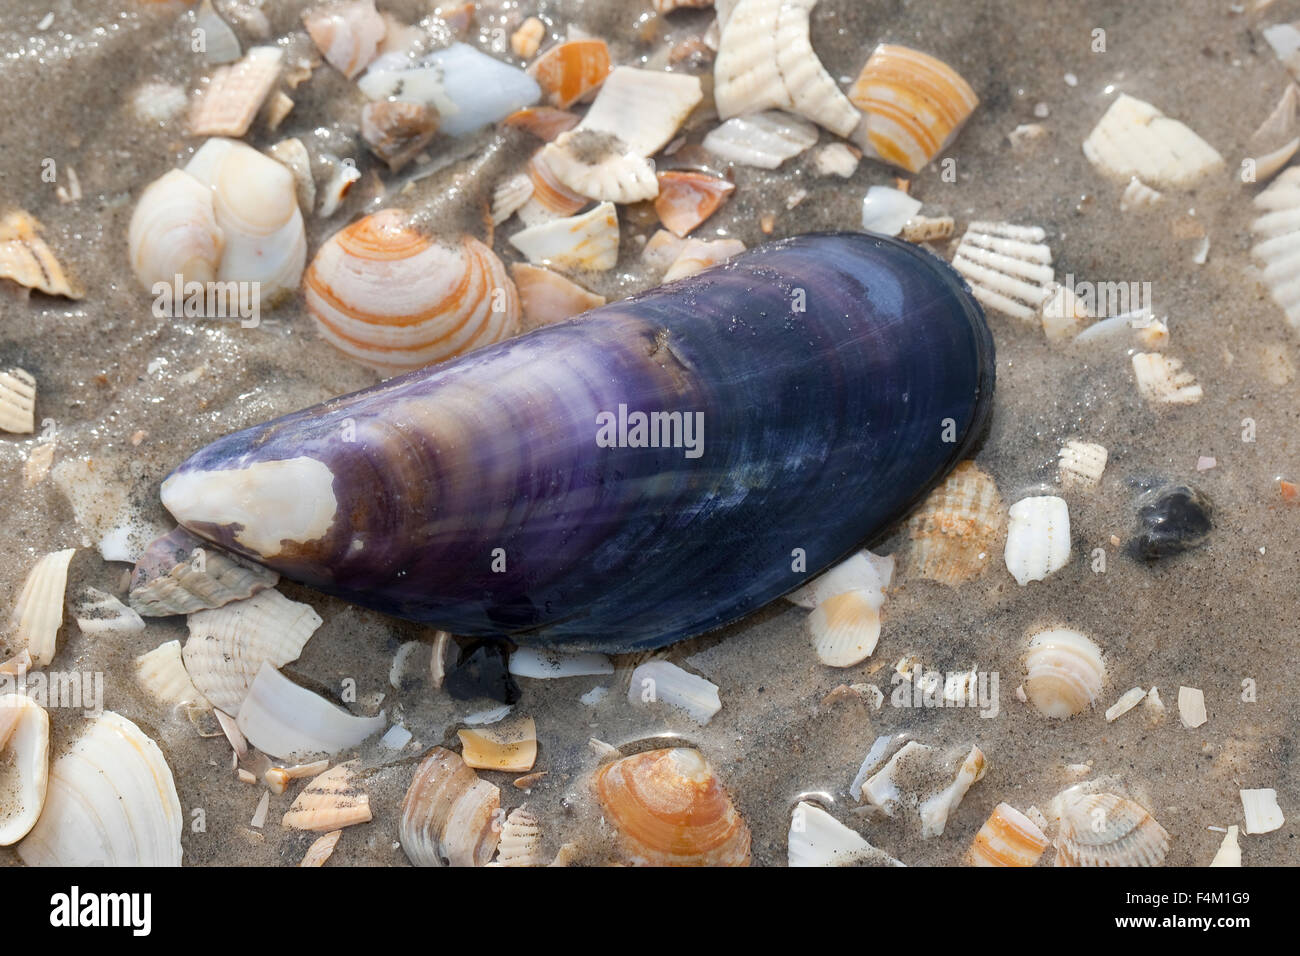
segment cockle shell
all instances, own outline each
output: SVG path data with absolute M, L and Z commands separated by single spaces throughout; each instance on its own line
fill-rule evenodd
M 392 172 L 397 172 L 418 154 L 432 139 L 438 124 L 438 117 L 435 111 L 423 104 L 387 100 L 368 103 L 363 107 L 361 117 L 361 134 L 373 153 L 387 164 Z
M 819 660 L 824 664 L 834 667 L 851 667 L 861 662 L 873 652 L 880 636 L 881 624 L 879 609 L 871 592 L 863 590 L 850 590 L 827 598 L 814 609 L 808 620 L 808 629 Z
M 351 765 L 344 763 L 331 768 L 310 781 L 283 816 L 281 823 L 285 828 L 326 832 L 357 824 L 372 820 L 368 795 L 356 784 Z
M 254 46 L 238 63 L 219 67 L 192 103 L 188 120 L 190 133 L 195 136 L 240 137 L 245 135 L 280 75 L 283 51 L 275 46 Z
M 147 187 L 136 205 L 129 228 L 128 247 L 132 269 L 142 285 L 149 289 L 157 282 L 172 283 L 174 276 L 181 275 L 185 281 L 210 282 L 216 279 L 225 245 L 224 235 L 215 218 L 212 189 L 183 170 L 173 169 Z
M 511 266 L 511 273 L 519 295 L 524 321 L 530 329 L 561 322 L 605 304 L 605 298 L 589 291 L 552 270 L 523 263 L 516 263 Z
M 722 27 L 714 70 L 714 97 L 721 119 L 778 108 L 800 115 L 847 138 L 859 124 L 861 116 L 822 65 L 810 42 L 810 13 L 818 0 L 738 0 Z
M 879 609 L 884 604 L 885 594 L 893 579 L 895 560 L 893 556 L 880 556 L 868 551 L 860 551 L 799 589 L 786 595 L 786 599 L 798 606 L 813 609 L 831 597 L 850 591 L 861 591 L 868 595 L 873 606 Z
M 186 528 L 291 577 L 353 601 L 467 636 L 517 635 L 526 641 L 610 649 L 659 646 L 733 622 L 831 567 L 900 517 L 970 451 L 989 418 L 993 383 L 992 341 L 980 310 L 942 260 L 911 244 L 859 232 L 800 237 L 758 248 L 700 276 L 594 310 L 581 321 L 553 325 L 394 382 L 221 439 L 182 464 L 162 485 L 162 501 Z M 754 416 L 752 410 L 797 391 L 800 413 Z M 942 518 L 940 531 L 971 533 L 972 519 Z M 792 571 L 790 553 L 796 546 L 806 551 L 806 565 Z M 697 412 L 706 424 L 702 446 L 693 436 Z M 578 485 L 552 480 L 554 475 L 587 475 Z M 501 509 L 505 500 L 530 502 L 528 508 Z M 815 289 L 800 312 L 799 289 Z M 888 297 L 862 294 L 888 285 Z
M 554 107 L 566 109 L 600 86 L 611 71 L 611 59 L 606 41 L 596 38 L 580 38 L 559 43 L 544 51 L 529 67 L 529 71 L 545 94 L 549 103 Z
M 735 189 L 734 183 L 720 177 L 698 172 L 674 170 L 658 173 L 659 189 L 655 204 L 655 211 L 663 225 L 679 237 L 684 237 L 718 210 Z
M 188 618 L 189 637 L 184 646 L 183 656 L 186 669 L 195 685 L 215 706 L 229 714 L 237 713 L 248 690 L 265 661 L 278 668 L 296 659 L 322 620 L 310 606 L 289 600 L 276 590 L 270 588 L 244 600 L 190 614 Z
M 413 226 L 403 210 L 389 209 L 363 218 L 335 234 L 320 248 L 304 278 L 304 298 L 319 331 L 335 347 L 381 372 L 390 374 L 422 367 L 507 338 L 518 332 L 520 311 L 517 292 L 501 262 L 490 249 L 469 235 L 454 245 L 431 238 Z
M 525 807 L 521 806 L 511 811 L 501 828 L 497 860 L 492 865 L 510 867 L 533 867 L 547 865 L 547 861 L 542 855 L 542 829 L 537 817 Z
M 306 237 L 293 174 L 282 164 L 236 140 L 215 138 L 204 143 L 185 167 L 186 172 L 211 189 L 214 215 L 225 242 L 217 274 L 218 281 L 259 282 L 261 302 L 272 302 L 297 288 L 306 258 Z
M 956 586 L 980 574 L 989 564 L 993 549 L 1004 523 L 1004 506 L 993 479 L 971 462 L 961 462 L 941 486 L 934 490 L 909 521 L 912 567 L 923 577 L 951 586 Z
M 490 861 L 497 848 L 500 835 L 496 820 L 500 804 L 500 792 L 496 786 L 478 777 L 457 754 L 442 747 L 434 747 L 417 768 L 402 803 L 399 830 L 402 848 L 414 866 L 484 866 Z
M 45 804 L 48 783 L 50 730 L 48 712 L 25 694 L 7 694 L 0 697 L 0 846 L 9 846 L 21 839 L 35 826 Z
M 1032 867 L 1036 864 L 1049 844 L 1048 838 L 1037 825 L 1017 809 L 1006 803 L 1000 803 L 976 835 L 967 857 L 970 865 L 980 867 Z
M 85 293 L 66 272 L 48 245 L 39 235 L 40 225 L 30 214 L 22 211 L 14 211 L 6 214 L 0 221 L 0 280 L 11 280 L 26 288 L 35 289 L 51 296 L 61 296 L 71 299 L 82 299 Z
M 1003 223 L 972 222 L 963 236 L 953 260 L 953 267 L 970 282 L 974 296 L 987 307 L 1027 322 L 1039 322 L 1041 307 L 1051 293 L 1054 280 L 1051 251 L 1044 241 L 1046 232 L 1038 227 L 1026 227 Z
M 66 867 L 181 866 L 181 830 L 184 820 L 171 771 L 157 745 L 132 722 L 113 711 L 104 711 L 51 766 L 44 810 L 35 826 L 17 847 L 18 856 L 29 866 L 62 866 Z
M 1254 206 L 1263 213 L 1252 222 L 1251 229 L 1256 239 L 1252 254 L 1263 266 L 1263 280 L 1273 300 L 1283 311 L 1292 327 L 1300 331 L 1300 279 L 1296 270 L 1300 265 L 1300 167 L 1292 167 L 1282 171 L 1275 181 L 1254 199 Z
M 1079 714 L 1095 703 L 1105 683 L 1106 674 L 1101 648 L 1092 640 L 1079 632 L 1063 628 L 1041 631 L 1030 639 L 1026 661 L 1027 675 L 1024 686 L 1031 703 L 1044 715 L 1054 718 L 1064 718 Z
M 373 60 L 386 32 L 385 21 L 375 8 L 374 0 L 351 0 L 351 2 L 339 3 L 306 11 L 302 18 L 306 30 L 328 63 L 351 80 Z
M 822 808 L 801 800 L 795 807 L 788 836 L 787 862 L 790 867 L 860 866 L 887 866 L 900 867 L 905 865 L 868 843 L 860 834 L 841 823 Z
M 11 621 L 14 630 L 13 638 L 18 648 L 24 648 L 30 653 L 33 667 L 40 668 L 49 664 L 54 657 L 58 632 L 62 626 L 68 568 L 76 549 L 66 549 L 45 555 L 32 567 L 14 604 Z
M 865 114 L 854 135 L 855 141 L 870 155 L 914 173 L 920 172 L 952 143 L 980 101 L 968 83 L 946 63 L 930 55 L 899 45 L 881 44 L 871 54 L 848 94 L 848 100 Z
M 1089 793 L 1068 791 L 1059 798 L 1061 814 L 1056 846 L 1055 866 L 1120 867 L 1160 866 L 1169 848 L 1169 835 L 1147 810 L 1132 800 L 1112 793 Z
M 276 584 L 279 577 L 275 572 L 216 548 L 180 527 L 148 544 L 134 567 L 128 601 L 133 609 L 145 616 L 164 616 L 193 613 L 226 605 L 234 601 L 246 599 Z
M 702 142 L 704 148 L 715 155 L 733 163 L 767 169 L 776 169 L 789 159 L 803 152 L 817 142 L 818 134 L 814 125 L 787 113 L 774 110 L 733 118 L 716 127 L 705 136 Z
M 1022 587 L 1032 581 L 1040 581 L 1069 563 L 1071 548 L 1070 526 L 1067 502 L 1057 496 L 1030 496 L 1011 505 L 1004 556 L 1008 570 Z
M 1128 181 L 1135 176 L 1155 188 L 1187 188 L 1214 172 L 1223 168 L 1224 162 L 1220 154 L 1187 126 L 1166 116 L 1152 104 L 1126 94 L 1119 94 L 1083 143 L 1083 153 L 1100 172 L 1122 181 Z
M 618 834 L 622 850 L 630 864 L 653 866 L 749 866 L 750 830 L 735 808 L 728 793 L 698 750 L 679 748 L 643 752 L 604 764 L 595 772 L 594 787 L 605 817 Z
M 0 372 L 0 430 L 16 434 L 32 434 L 35 430 L 36 381 L 32 375 L 21 368 L 11 367 Z
M 617 210 L 613 203 L 604 202 L 582 215 L 546 221 L 520 231 L 510 237 L 510 243 L 522 252 L 533 264 L 546 264 L 562 269 L 601 271 L 612 269 L 617 263 L 620 238 Z

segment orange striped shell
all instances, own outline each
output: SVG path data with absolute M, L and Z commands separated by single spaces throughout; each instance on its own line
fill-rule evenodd
M 698 750 L 681 748 L 651 751 L 632 755 L 602 766 L 595 775 L 596 794 L 606 817 L 617 831 L 628 861 L 636 865 L 665 866 L 749 866 L 750 832 L 721 783 Z
M 968 855 L 968 861 L 972 866 L 987 867 L 1031 867 L 1036 864 L 1049 844 L 1048 839 L 1037 825 L 1022 813 L 1006 803 L 1000 803 L 977 834 Z
M 571 216 L 587 205 L 589 201 L 587 197 L 575 193 L 559 181 L 538 152 L 533 156 L 528 165 L 527 171 L 534 188 L 532 199 L 547 211 L 559 217 Z
M 390 374 L 426 366 L 510 337 L 519 330 L 520 306 L 517 292 L 502 263 L 490 248 L 468 235 L 455 245 L 433 240 L 410 226 L 404 211 L 385 210 L 355 222 L 330 238 L 321 248 L 305 274 L 304 287 L 306 306 L 322 335 L 336 347 L 378 371 Z
M 734 184 L 720 177 L 698 172 L 674 170 L 658 173 L 659 194 L 655 201 L 655 210 L 662 224 L 676 235 L 683 238 L 717 211 L 735 189 Z
M 611 71 L 611 61 L 606 41 L 598 39 L 576 39 L 556 44 L 541 54 L 529 69 L 534 78 L 546 94 L 551 105 L 566 109 L 600 85 Z
M 914 173 L 924 168 L 950 144 L 980 101 L 969 84 L 946 63 L 926 54 L 898 45 L 881 44 L 871 55 L 849 93 L 849 100 L 866 114 L 855 135 L 861 145 L 883 160 Z

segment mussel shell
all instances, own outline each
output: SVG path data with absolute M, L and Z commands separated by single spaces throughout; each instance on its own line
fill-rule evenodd
M 944 261 L 908 243 L 874 234 L 807 235 L 761 247 L 704 273 L 342 398 L 221 438 L 186 461 L 163 483 L 163 502 L 186 528 L 297 580 L 357 603 L 466 636 L 497 636 L 607 648 L 659 646 L 733 622 L 837 563 L 903 516 L 972 449 L 990 418 L 994 378 L 993 342 L 979 305 Z M 701 455 L 682 447 L 599 447 L 600 413 L 618 416 L 621 405 L 631 412 L 676 412 L 703 425 Z M 300 467 L 319 474 L 329 518 L 279 539 L 278 508 L 309 491 L 282 486 Z M 225 511 L 211 504 L 214 495 L 239 502 Z M 265 462 L 287 462 L 285 467 L 246 469 Z

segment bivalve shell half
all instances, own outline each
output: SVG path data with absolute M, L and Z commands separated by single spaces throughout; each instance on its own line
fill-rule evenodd
M 204 541 L 179 527 L 150 543 L 135 565 L 128 600 L 132 608 L 144 616 L 164 616 L 188 614 L 225 605 L 248 598 L 275 585 L 279 579 L 278 573 L 244 560 Z
M 1068 507 L 1064 499 L 1054 496 L 1032 496 L 1020 500 L 1011 506 L 1004 556 L 1008 570 L 1022 587 L 1032 581 L 1040 581 L 1068 564 L 1071 551 L 1071 540 Z
M 32 434 L 35 430 L 36 379 L 22 368 L 12 367 L 0 372 L 0 430 L 16 434 Z
M 1098 171 L 1126 183 L 1135 176 L 1154 188 L 1190 187 L 1206 176 L 1224 167 L 1224 161 L 1220 154 L 1187 126 L 1166 116 L 1152 104 L 1122 93 L 1111 105 L 1083 143 L 1083 153 Z
M 149 185 L 144 191 L 133 212 L 128 234 L 128 248 L 132 269 L 142 285 L 149 289 L 159 282 L 171 284 L 177 274 L 185 281 L 210 282 L 217 278 L 225 244 L 224 234 L 216 221 L 211 188 L 183 170 L 173 169 Z
M 1132 800 L 1112 793 L 1068 792 L 1061 797 L 1061 819 L 1056 843 L 1055 866 L 1092 867 L 1139 867 L 1160 866 L 1169 848 L 1169 835 L 1147 810 Z
M 978 867 L 1031 867 L 1036 865 L 1049 844 L 1049 839 L 1035 823 L 1017 809 L 1006 803 L 1000 803 L 976 835 L 967 859 L 970 865 Z
M 952 262 L 953 267 L 967 279 L 976 298 L 987 307 L 1030 323 L 1039 324 L 1042 306 L 1053 292 L 1054 274 L 1051 251 L 1044 241 L 1045 233 L 1042 228 L 1020 226 L 1004 223 L 972 222 L 963 236 Z
M 399 831 L 402 848 L 414 866 L 485 866 L 497 850 L 500 833 L 495 821 L 500 805 L 500 791 L 496 786 L 480 778 L 455 752 L 435 746 L 417 768 L 402 803 Z
M 329 832 L 351 825 L 368 822 L 372 819 L 368 795 L 357 785 L 350 765 L 344 762 L 313 778 L 295 799 L 280 822 L 285 828 L 320 832 Z
M 993 479 L 968 460 L 957 465 L 945 481 L 935 489 L 908 522 L 911 541 L 911 566 L 921 576 L 949 586 L 956 586 L 977 576 L 987 567 L 1005 520 L 1003 502 Z
M 937 157 L 953 142 L 979 101 L 971 86 L 946 63 L 930 55 L 900 45 L 882 44 L 871 54 L 849 93 L 848 100 L 865 114 L 853 138 L 871 155 L 916 174 Z
M 1031 703 L 1046 716 L 1059 719 L 1080 714 L 1095 703 L 1105 683 L 1106 672 L 1100 647 L 1093 640 L 1078 632 L 1062 627 L 1039 632 L 1031 638 L 1026 658 L 1027 675 L 1024 686 Z
M 45 804 L 48 783 L 50 730 L 48 713 L 26 694 L 8 694 L 0 697 L 0 846 L 9 846 L 21 839 L 35 826 Z
M 553 107 L 566 109 L 599 87 L 611 72 L 611 58 L 606 41 L 596 38 L 580 38 L 559 43 L 544 51 L 529 67 L 529 72 L 537 82 Z
M 643 752 L 604 764 L 596 771 L 594 783 L 597 797 L 606 817 L 617 832 L 627 861 L 635 865 L 664 866 L 749 866 L 751 833 L 712 769 L 696 749 L 679 748 Z
M 720 177 L 692 171 L 666 171 L 658 174 L 659 188 L 655 204 L 655 211 L 663 225 L 678 236 L 683 238 L 717 211 L 735 189 L 734 183 Z
M 838 594 L 853 590 L 860 590 L 866 592 L 877 609 L 883 605 L 887 590 L 892 582 L 895 565 L 895 557 L 876 555 L 869 551 L 860 551 L 795 591 L 786 595 L 786 599 L 801 607 L 812 609 Z
M 171 770 L 157 745 L 133 723 L 115 712 L 105 710 L 52 766 L 44 810 L 34 828 L 18 846 L 18 855 L 27 865 L 76 867 L 97 866 L 181 866 L 183 817 Z
M 40 224 L 29 214 L 23 211 L 12 211 L 0 219 L 0 280 L 9 279 L 28 289 L 35 289 L 47 295 L 76 299 L 84 298 L 84 291 L 67 273 L 49 246 L 39 234 Z
M 68 569 L 76 549 L 66 549 L 45 555 L 37 562 L 29 573 L 15 603 L 12 616 L 15 640 L 19 648 L 24 648 L 30 653 L 33 667 L 40 668 L 49 664 L 54 657 L 58 632 L 62 626 Z
M 517 290 L 493 251 L 470 236 L 453 245 L 430 238 L 412 226 L 404 211 L 390 209 L 365 217 L 332 236 L 315 256 L 303 282 L 307 308 L 323 337 L 340 350 L 386 375 L 422 367 L 513 336 L 519 330 L 520 310 Z
M 302 19 L 309 35 L 327 62 L 352 80 L 373 60 L 386 32 L 386 23 L 376 9 L 373 0 L 351 0 L 353 1 L 305 11 Z
M 879 639 L 882 624 L 875 593 L 867 590 L 850 590 L 828 598 L 817 606 L 809 617 L 807 626 L 818 658 L 823 664 L 834 667 L 851 667 L 870 656 Z

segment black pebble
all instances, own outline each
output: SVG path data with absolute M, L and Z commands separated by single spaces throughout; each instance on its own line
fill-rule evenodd
M 520 688 L 508 670 L 508 656 L 513 647 L 508 641 L 481 640 L 468 643 L 462 646 L 457 659 L 445 675 L 443 686 L 454 699 L 465 700 L 486 697 L 511 705 L 520 699 L 521 693 Z
M 1208 498 L 1195 489 L 1185 486 L 1174 486 L 1152 494 L 1138 510 L 1138 533 L 1131 544 L 1136 556 L 1147 561 L 1153 561 L 1180 553 L 1203 544 L 1213 527 L 1211 519 L 1212 506 Z

